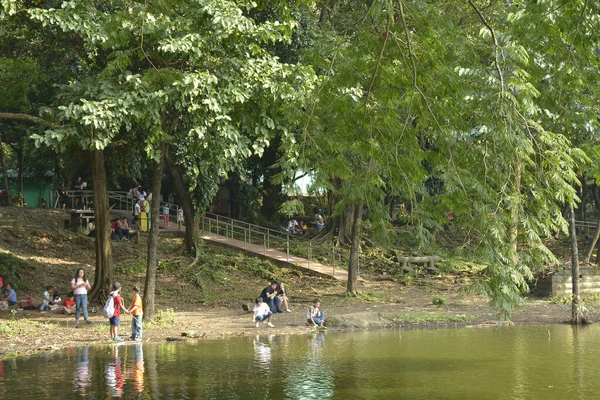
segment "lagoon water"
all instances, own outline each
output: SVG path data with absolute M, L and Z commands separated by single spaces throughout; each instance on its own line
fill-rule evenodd
M 249 337 L 192 343 L 132 344 L 74 348 L 25 359 L 6 359 L 0 362 L 0 399 L 61 399 L 74 398 L 105 399 L 111 397 L 157 399 L 464 399 L 600 399 L 600 325 L 580 328 L 563 325 L 531 325 L 500 328 L 425 330 L 393 330 L 362 332 L 330 332 L 291 336 L 271 335 L 265 327 Z

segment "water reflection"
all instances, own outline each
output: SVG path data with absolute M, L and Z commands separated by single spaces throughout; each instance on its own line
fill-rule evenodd
M 600 382 L 597 378 L 597 361 L 600 357 L 600 325 L 593 325 L 587 329 L 556 325 L 473 330 L 467 329 L 431 331 L 388 331 L 349 333 L 315 333 L 307 336 L 263 335 L 237 339 L 180 344 L 154 344 L 128 343 L 103 347 L 75 348 L 59 352 L 49 352 L 39 357 L 3 359 L 0 363 L 0 399 L 15 398 L 15 393 L 26 393 L 25 399 L 85 397 L 99 399 L 115 397 L 126 399 L 154 398 L 223 400 L 228 399 L 388 399 L 486 399 L 515 400 L 536 399 L 553 400 L 598 398 Z
M 333 397 L 335 393 L 333 379 L 333 374 L 330 367 L 325 361 L 323 357 L 326 336 L 324 332 L 314 334 L 307 339 L 307 351 L 305 361 L 298 363 L 291 367 L 286 378 L 286 386 L 284 390 L 287 399 L 328 399 Z
M 76 364 L 73 383 L 74 383 L 74 389 L 82 395 L 86 394 L 91 382 L 91 375 L 89 367 L 89 347 L 85 347 L 81 348 L 76 348 Z
M 136 343 L 135 348 L 133 362 L 134 360 L 134 368 L 133 377 L 135 392 L 140 395 L 144 390 L 144 368 L 143 347 L 142 343 Z
M 255 359 L 257 367 L 265 372 L 268 372 L 272 359 L 272 351 L 271 346 L 273 341 L 274 335 L 271 334 L 261 338 L 260 334 L 255 336 L 253 343 L 254 345 Z
M 123 373 L 121 366 L 121 361 L 119 357 L 119 346 L 115 345 L 116 346 L 112 346 L 112 360 L 108 362 L 105 368 L 105 373 L 106 383 L 110 390 L 110 394 L 114 397 L 123 397 L 124 380 Z

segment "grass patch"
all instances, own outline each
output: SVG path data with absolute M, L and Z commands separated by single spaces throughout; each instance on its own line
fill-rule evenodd
M 91 329 L 93 332 L 98 333 L 106 333 L 109 331 L 110 327 L 110 325 L 108 324 L 94 324 Z
M 393 318 L 394 322 L 401 322 L 413 324 L 430 323 L 459 322 L 470 322 L 474 320 L 476 316 L 470 315 L 457 315 L 437 313 L 416 313 L 412 314 L 400 314 Z
M 436 295 L 432 299 L 432 304 L 440 306 L 445 304 L 447 301 L 445 297 Z
M 176 321 L 176 314 L 172 308 L 168 308 L 164 310 L 159 310 L 156 314 L 155 319 L 153 322 L 153 326 L 164 327 L 174 325 Z
M 19 320 L 2 320 L 2 323 L 0 323 L 0 335 L 15 336 L 22 334 L 31 334 L 35 335 L 39 329 L 43 329 L 54 328 L 58 327 L 59 325 L 55 323 L 44 323 L 27 319 L 21 319 Z

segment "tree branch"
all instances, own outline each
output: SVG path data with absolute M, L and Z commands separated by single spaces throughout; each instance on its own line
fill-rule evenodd
M 469 4 L 475 11 L 478 15 L 483 24 L 484 24 L 490 33 L 492 38 L 493 43 L 495 47 L 494 58 L 494 62 L 500 81 L 501 91 L 502 95 L 505 92 L 504 81 L 500 66 L 498 55 L 499 45 L 495 33 L 494 29 L 492 27 L 488 22 L 485 17 L 479 9 L 474 3 L 473 0 L 468 0 Z
M 9 120 L 24 121 L 31 122 L 46 126 L 50 128 L 55 129 L 61 128 L 61 126 L 45 120 L 28 114 L 18 113 L 4 113 L 0 112 L 0 120 Z

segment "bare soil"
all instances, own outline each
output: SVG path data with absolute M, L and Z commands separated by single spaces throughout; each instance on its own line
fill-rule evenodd
M 144 341 L 184 340 L 182 332 L 198 336 L 187 340 L 205 340 L 254 334 L 258 331 L 269 330 L 276 334 L 300 334 L 310 332 L 305 323 L 306 311 L 314 298 L 319 298 L 329 318 L 328 330 L 341 330 L 388 328 L 420 328 L 466 326 L 498 326 L 498 315 L 488 304 L 487 299 L 469 294 L 468 289 L 474 278 L 471 274 L 429 276 L 408 280 L 397 280 L 387 276 L 364 277 L 360 284 L 361 296 L 355 298 L 344 296 L 345 284 L 331 279 L 306 275 L 294 269 L 280 268 L 225 248 L 205 244 L 206 258 L 194 269 L 187 268 L 191 260 L 181 254 L 181 239 L 164 236 L 160 238 L 159 265 L 156 301 L 163 320 L 145 324 Z M 94 276 L 94 240 L 77 231 L 65 230 L 63 222 L 69 214 L 58 210 L 0 208 L 0 252 L 9 253 L 28 264 L 17 297 L 30 296 L 39 304 L 45 285 L 53 285 L 64 298 L 76 269 L 83 268 L 90 279 Z M 75 328 L 74 317 L 52 312 L 28 311 L 0 312 L 0 357 L 31 354 L 43 350 L 52 350 L 66 347 L 109 343 L 108 320 L 102 317 L 102 304 L 89 304 L 98 312 L 90 314 L 92 324 Z M 278 314 L 272 320 L 276 328 L 256 327 L 252 324 L 252 315 L 242 310 L 242 303 L 252 306 L 252 301 L 267 284 L 270 274 L 286 283 L 293 312 Z M 140 242 L 113 242 L 115 277 L 125 289 L 135 285 L 144 286 L 146 247 L 146 238 L 143 234 Z M 514 323 L 564 323 L 570 319 L 570 305 L 557 304 L 547 300 L 528 297 L 523 308 L 514 312 L 512 319 Z M 123 316 L 120 337 L 130 336 L 130 317 Z M 592 305 L 587 319 L 594 321 L 600 317 Z M 128 290 L 122 290 L 126 306 L 132 297 Z M 434 297 L 443 304 L 433 305 Z

